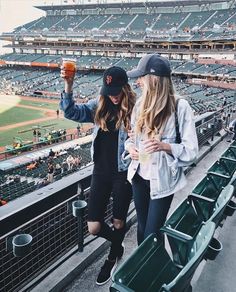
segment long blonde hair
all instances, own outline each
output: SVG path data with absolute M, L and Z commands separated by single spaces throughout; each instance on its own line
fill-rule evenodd
M 161 129 L 165 126 L 167 121 L 170 116 L 175 110 L 175 105 L 176 103 L 173 84 L 171 78 L 167 77 L 160 77 L 153 75 L 147 75 L 143 77 L 143 86 L 142 95 L 139 100 L 140 105 L 139 109 L 139 113 L 136 119 L 136 126 L 135 131 L 138 135 L 143 131 L 148 137 L 152 137 L 159 133 Z
M 104 131 L 108 131 L 107 125 L 107 121 L 114 119 L 116 120 L 116 129 L 119 129 L 123 121 L 124 127 L 127 132 L 130 128 L 130 125 L 131 113 L 135 103 L 136 95 L 132 89 L 129 84 L 127 84 L 123 86 L 121 93 L 122 94 L 121 101 L 119 108 L 115 117 L 113 116 L 114 114 L 109 109 L 108 98 L 110 97 L 104 96 L 100 96 L 98 106 L 95 113 L 95 123 Z

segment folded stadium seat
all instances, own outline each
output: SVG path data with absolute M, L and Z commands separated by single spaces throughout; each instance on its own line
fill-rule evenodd
M 223 158 L 231 159 L 235 161 L 236 161 L 236 148 L 232 147 L 230 147 L 220 156 Z
M 173 291 L 174 292 L 184 292 L 191 291 L 191 285 L 190 283 L 195 271 L 202 259 L 213 236 L 215 229 L 215 224 L 212 222 L 208 222 L 207 224 L 203 225 L 196 236 L 195 240 L 192 243 L 188 256 L 188 261 L 184 267 L 180 269 L 175 264 L 166 250 L 163 244 L 159 242 L 155 234 L 151 234 L 132 254 L 120 267 L 114 274 L 112 278 L 113 283 L 110 288 L 110 291 L 143 292 Z
M 222 157 L 218 160 L 220 160 L 220 164 L 221 163 L 227 168 L 230 175 L 233 176 L 236 170 L 236 162 L 233 160 Z
M 236 178 L 235 174 L 236 168 L 236 160 L 229 158 L 221 157 L 220 160 L 225 166 L 228 170 L 230 175 L 231 174 L 232 174 L 230 184 L 232 184 L 234 187 L 234 196 L 236 196 Z
M 230 144 L 229 148 L 227 148 L 234 152 L 235 158 L 236 156 L 236 149 L 234 141 L 232 144 Z
M 228 176 L 222 175 L 218 173 L 211 172 L 207 172 L 206 176 L 204 177 L 192 191 L 192 194 L 197 194 L 211 199 L 216 200 L 218 196 L 224 187 L 229 183 L 231 178 Z
M 209 174 L 207 174 L 198 184 L 193 190 L 192 193 L 213 199 L 217 197 L 221 191 L 222 187 L 223 186 L 217 186 L 213 180 L 211 175 Z
M 218 226 L 221 221 L 224 217 L 224 211 L 227 205 L 232 197 L 234 192 L 234 188 L 232 185 L 228 185 L 228 186 L 224 188 L 216 200 L 211 199 L 204 197 L 196 195 L 191 195 L 181 203 L 166 221 L 164 225 L 160 230 L 165 233 L 168 239 L 173 255 L 173 259 L 177 266 L 184 266 L 188 259 L 188 254 L 194 240 L 197 234 L 204 223 L 210 221 L 214 222 Z
M 232 177 L 236 169 L 236 162 L 232 161 L 233 160 L 228 160 L 224 158 L 221 158 L 213 164 L 208 170 L 209 173 L 219 174 L 224 176 L 230 178 Z

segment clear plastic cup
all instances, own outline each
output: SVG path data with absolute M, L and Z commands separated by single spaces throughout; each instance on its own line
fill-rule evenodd
M 76 72 L 76 61 L 75 59 L 63 58 L 62 61 L 62 68 L 65 72 L 65 77 L 74 77 Z
M 144 143 L 143 142 L 145 141 L 140 141 L 139 144 L 139 162 L 143 164 L 148 162 L 150 159 L 150 154 L 146 152 Z

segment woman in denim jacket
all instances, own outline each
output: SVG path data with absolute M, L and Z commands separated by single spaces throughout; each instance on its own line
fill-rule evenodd
M 125 148 L 130 154 L 132 160 L 128 170 L 128 179 L 132 184 L 134 200 L 137 214 L 138 224 L 137 240 L 139 245 L 148 235 L 154 232 L 158 234 L 162 241 L 162 236 L 160 230 L 164 223 L 173 198 L 173 194 L 183 188 L 186 182 L 183 167 L 193 163 L 198 153 L 198 143 L 192 111 L 187 101 L 183 99 L 179 99 L 177 112 L 179 127 L 180 141 L 176 143 L 176 128 L 175 119 L 176 99 L 171 78 L 171 71 L 169 61 L 157 54 L 150 54 L 143 57 L 139 62 L 137 68 L 127 72 L 128 77 L 138 78 L 137 81 L 142 90 L 142 95 L 138 100 L 134 108 L 131 119 L 132 133 L 125 144 Z
M 130 127 L 130 122 L 131 114 L 135 101 L 135 95 L 128 83 L 127 73 L 121 68 L 115 66 L 105 70 L 103 78 L 103 84 L 100 95 L 97 99 L 93 99 L 84 104 L 75 104 L 72 95 L 73 78 L 66 76 L 66 71 L 62 68 L 61 75 L 65 81 L 65 90 L 62 94 L 60 107 L 64 112 L 65 117 L 76 122 L 91 122 L 95 124 L 93 135 L 93 140 L 91 150 L 94 167 L 91 184 L 90 193 L 88 204 L 88 229 L 91 234 L 103 237 L 111 242 L 111 247 L 110 252 L 97 278 L 96 284 L 100 285 L 105 284 L 110 278 L 116 266 L 118 259 L 122 257 L 124 250 L 122 243 L 125 235 L 126 225 L 126 219 L 132 194 L 132 189 L 130 184 L 127 180 L 127 172 L 129 161 L 121 158 L 124 151 L 124 143 L 127 138 Z M 105 213 L 111 194 L 113 198 L 113 229 L 104 221 Z

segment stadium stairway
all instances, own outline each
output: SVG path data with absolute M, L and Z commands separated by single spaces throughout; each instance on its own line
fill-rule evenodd
M 33 288 L 29 290 L 35 292 L 48 291 L 54 291 L 73 292 L 77 291 L 84 292 L 96 291 L 97 292 L 108 291 L 111 284 L 110 282 L 103 286 L 97 286 L 95 283 L 97 274 L 107 255 L 108 251 L 108 243 L 104 240 L 99 238 L 94 241 L 85 247 L 83 253 L 76 252 L 64 262 L 64 264 L 58 267 L 55 266 L 55 270 L 50 274 L 45 273 L 45 278 L 41 281 Z M 186 187 L 175 195 L 169 214 L 173 212 L 180 203 L 204 177 L 209 168 L 221 155 L 228 147 L 230 145 L 226 141 L 219 138 L 218 140 L 212 141 L 212 145 L 206 146 L 205 151 L 201 150 L 200 153 L 201 158 L 205 157 L 203 152 L 207 153 L 207 156 L 199 161 L 196 167 L 190 169 L 187 175 L 188 183 Z M 224 291 L 234 291 L 232 290 L 221 290 L 220 286 L 220 282 L 224 283 L 221 277 L 218 277 L 219 284 L 219 289 L 210 290 L 209 286 L 211 285 L 209 281 L 207 281 L 208 277 L 212 281 L 216 281 L 211 272 L 217 270 L 220 275 L 222 267 L 217 264 L 217 258 L 214 262 L 210 263 L 203 261 L 198 268 L 194 276 L 192 283 L 194 292 L 200 285 L 201 289 L 196 291 L 213 291 L 217 292 Z M 136 240 L 136 231 L 135 214 L 130 214 L 129 219 L 129 224 L 130 228 L 125 239 L 125 243 L 126 249 L 124 257 L 122 261 L 128 257 L 137 245 Z M 236 261 L 231 258 L 231 265 L 228 267 L 224 265 L 224 272 L 231 280 L 231 284 L 228 280 L 228 287 L 234 287 L 234 272 L 236 265 Z M 225 232 L 227 235 L 227 241 L 231 241 L 231 238 L 236 237 L 235 232 L 229 232 L 228 227 Z M 232 251 L 228 249 L 228 244 L 224 251 L 225 256 L 229 257 L 228 252 L 236 254 L 236 250 Z M 226 221 L 224 226 L 231 225 L 236 221 L 233 217 Z M 78 264 L 78 253 L 80 258 L 83 257 L 83 261 Z M 223 254 L 219 259 L 222 263 L 222 257 L 224 258 Z M 204 282 L 202 285 L 201 280 L 203 276 Z M 213 269 L 207 266 L 211 267 L 213 264 Z M 215 283 L 213 287 L 217 287 Z M 201 273 L 204 269 L 204 274 Z

